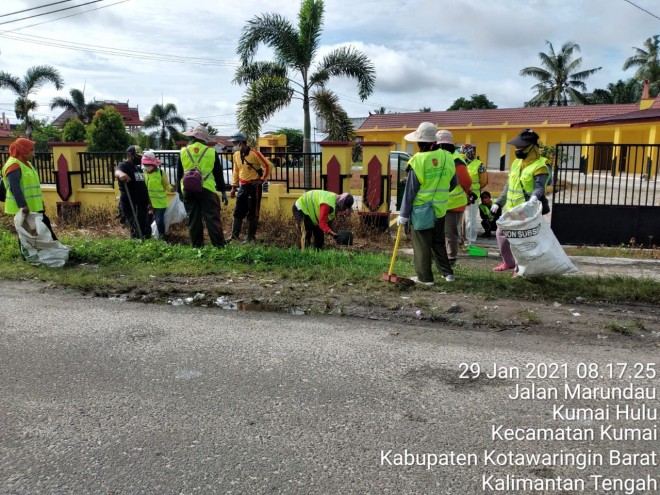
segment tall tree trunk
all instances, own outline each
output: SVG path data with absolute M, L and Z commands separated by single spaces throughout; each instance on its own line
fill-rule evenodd
M 311 143 L 310 139 L 311 133 L 310 107 L 309 96 L 309 90 L 305 84 L 303 95 L 304 124 L 303 131 L 303 163 L 304 185 L 305 189 L 308 190 L 312 188 L 312 173 L 313 175 L 311 156 Z

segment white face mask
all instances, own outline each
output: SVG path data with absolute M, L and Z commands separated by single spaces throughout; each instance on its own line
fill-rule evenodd
M 239 151 L 241 150 L 241 146 L 240 143 L 233 145 L 233 151 Z

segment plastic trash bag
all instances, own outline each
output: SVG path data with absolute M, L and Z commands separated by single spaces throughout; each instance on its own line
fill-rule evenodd
M 164 218 L 165 228 L 165 232 L 169 231 L 170 225 L 174 224 L 179 223 L 187 219 L 187 214 L 183 202 L 179 199 L 179 195 L 175 193 L 173 200 L 171 201 L 166 209 Z M 152 232 L 154 227 L 152 226 Z
M 518 276 L 524 276 L 529 277 L 573 273 L 578 271 L 565 252 L 552 231 L 550 226 L 542 216 L 542 203 L 529 201 L 510 209 L 497 221 L 497 225 L 508 240 L 518 266 Z
M 69 260 L 69 247 L 64 245 L 59 241 L 53 239 L 50 231 L 47 226 L 43 223 L 43 213 L 30 213 L 25 216 L 21 210 L 14 216 L 14 224 L 18 234 L 20 243 L 21 251 L 26 260 L 33 265 L 41 265 L 51 267 L 62 267 Z

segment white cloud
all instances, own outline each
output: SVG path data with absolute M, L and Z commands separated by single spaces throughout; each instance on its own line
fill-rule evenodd
M 414 111 L 424 106 L 443 111 L 456 99 L 482 93 L 501 108 L 520 106 L 532 97 L 531 88 L 535 81 L 518 75 L 522 68 L 539 64 L 538 52 L 546 51 L 545 39 L 551 41 L 557 50 L 568 39 L 581 45 L 582 68 L 604 67 L 587 81 L 589 90 L 631 77 L 634 71 L 622 71 L 624 60 L 633 54 L 633 46 L 642 47 L 645 39 L 659 32 L 659 20 L 622 0 L 602 0 L 598 3 L 569 0 L 536 0 L 505 2 L 486 0 L 457 1 L 449 0 L 365 0 L 359 1 L 327 0 L 321 54 L 347 43 L 366 53 L 376 66 L 377 80 L 374 92 L 366 102 L 359 102 L 355 80 L 335 78 L 329 86 L 340 95 L 350 116 L 363 116 L 381 106 L 398 111 Z M 237 61 L 236 43 L 247 20 L 258 14 L 276 12 L 296 24 L 299 3 L 269 4 L 256 0 L 207 2 L 193 7 L 181 2 L 153 0 L 130 0 L 114 5 L 118 0 L 106 0 L 98 4 L 110 7 L 51 22 L 53 18 L 74 14 L 74 10 L 0 26 L 0 69 L 21 77 L 31 65 L 50 64 L 61 70 L 66 89 L 61 93 L 46 85 L 38 94 L 41 116 L 56 116 L 48 110 L 48 102 L 56 95 L 66 96 L 71 88 L 84 89 L 87 98 L 129 101 L 144 117 L 156 102 L 175 103 L 181 115 L 192 118 L 206 117 L 213 124 L 228 133 L 235 129 L 234 111 L 244 89 L 231 83 Z M 302 127 L 302 108 L 299 101 L 293 101 L 290 107 L 276 114 L 265 127 L 266 131 L 281 127 Z M 0 15 L 33 7 L 34 1 L 2 0 Z M 14 121 L 12 93 L 0 89 L 0 108 Z M 660 8 L 655 0 L 638 0 L 634 3 L 660 16 Z M 56 46 L 60 42 L 76 43 L 91 51 L 75 51 Z M 183 56 L 209 65 L 179 64 L 170 60 Z M 132 54 L 131 58 L 109 54 L 99 47 L 114 48 Z M 269 56 L 267 51 L 260 51 L 259 57 Z M 0 17 L 4 22 L 17 17 Z

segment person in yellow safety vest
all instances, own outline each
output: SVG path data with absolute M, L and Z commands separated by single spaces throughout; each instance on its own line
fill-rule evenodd
M 436 147 L 436 124 L 424 122 L 418 126 L 417 130 L 404 136 L 405 141 L 417 143 L 419 150 L 409 161 L 407 165 L 408 174 L 398 220 L 398 225 L 407 225 L 415 208 L 431 202 L 435 213 L 435 222 L 432 228 L 416 230 L 413 225 L 411 232 L 414 255 L 414 268 L 417 275 L 411 278 L 416 282 L 427 285 L 434 285 L 434 278 L 432 268 L 433 262 L 447 283 L 456 280 L 446 251 L 445 236 L 445 222 L 451 190 L 458 186 L 455 163 L 451 153 Z
M 456 263 L 457 259 L 460 240 L 460 230 L 472 183 L 466 164 L 462 157 L 455 147 L 452 133 L 447 130 L 441 130 L 436 133 L 437 147 L 445 150 L 452 154 L 454 161 L 458 183 L 450 192 L 445 224 L 446 248 L 450 264 Z
M 345 231 L 335 232 L 330 225 L 338 213 L 345 214 L 351 214 L 354 201 L 354 197 L 348 193 L 337 194 L 333 192 L 322 190 L 311 190 L 304 193 L 295 203 L 292 208 L 294 218 L 299 227 L 301 235 L 301 249 L 303 250 L 311 246 L 312 236 L 314 240 L 314 246 L 318 251 L 324 247 L 324 235 L 332 236 L 339 245 L 347 245 L 352 244 L 352 233 Z
M 247 136 L 241 132 L 237 132 L 229 139 L 234 144 L 232 186 L 230 196 L 236 199 L 232 229 L 232 240 L 239 240 L 243 221 L 247 217 L 248 223 L 247 238 L 246 242 L 254 242 L 256 238 L 264 183 L 268 180 L 272 166 L 271 162 L 258 151 L 247 145 Z
M 212 142 L 207 127 L 199 124 L 195 129 L 182 133 L 192 138 L 190 144 L 180 150 L 177 166 L 177 176 L 179 180 L 176 187 L 179 192 L 188 216 L 188 229 L 192 246 L 197 247 L 203 246 L 203 220 L 206 226 L 211 244 L 216 247 L 222 247 L 226 245 L 220 213 L 221 207 L 217 192 L 221 192 L 223 206 L 227 206 L 228 202 L 225 186 L 222 165 L 218 154 L 213 147 L 206 145 Z M 201 189 L 197 180 L 186 181 L 188 177 L 194 177 L 195 169 L 199 170 L 201 177 Z
M 9 145 L 9 158 L 2 168 L 2 179 L 6 192 L 4 208 L 5 213 L 15 215 L 21 210 L 25 216 L 31 213 L 43 213 L 43 222 L 48 228 L 54 241 L 58 239 L 52 229 L 50 221 L 45 213 L 42 192 L 38 172 L 31 163 L 34 157 L 34 150 L 35 142 L 24 138 L 19 138 Z
M 165 232 L 165 212 L 168 205 L 167 192 L 174 192 L 175 188 L 170 183 L 167 176 L 160 167 L 162 161 L 156 157 L 154 150 L 145 150 L 142 157 L 141 163 L 145 171 L 144 177 L 148 192 L 150 203 L 158 233 L 157 238 L 163 239 Z
M 473 145 L 467 143 L 461 146 L 460 152 L 465 158 L 467 165 L 468 172 L 472 181 L 471 187 L 464 216 L 464 237 L 468 245 L 475 243 L 477 239 L 479 220 L 479 208 L 477 201 L 480 196 L 481 191 L 488 183 L 488 176 L 485 165 L 476 156 L 476 151 Z
M 507 142 L 515 147 L 515 154 L 516 158 L 512 163 L 508 179 L 500 196 L 495 201 L 491 209 L 492 214 L 496 214 L 500 209 L 504 212 L 529 200 L 542 202 L 544 214 L 549 212 L 545 191 L 551 176 L 551 172 L 546 159 L 541 156 L 538 144 L 539 135 L 531 129 L 524 129 L 513 139 Z M 516 263 L 507 238 L 503 234 L 499 227 L 496 234 L 502 260 L 501 264 L 493 268 L 494 272 L 499 272 L 516 269 Z

